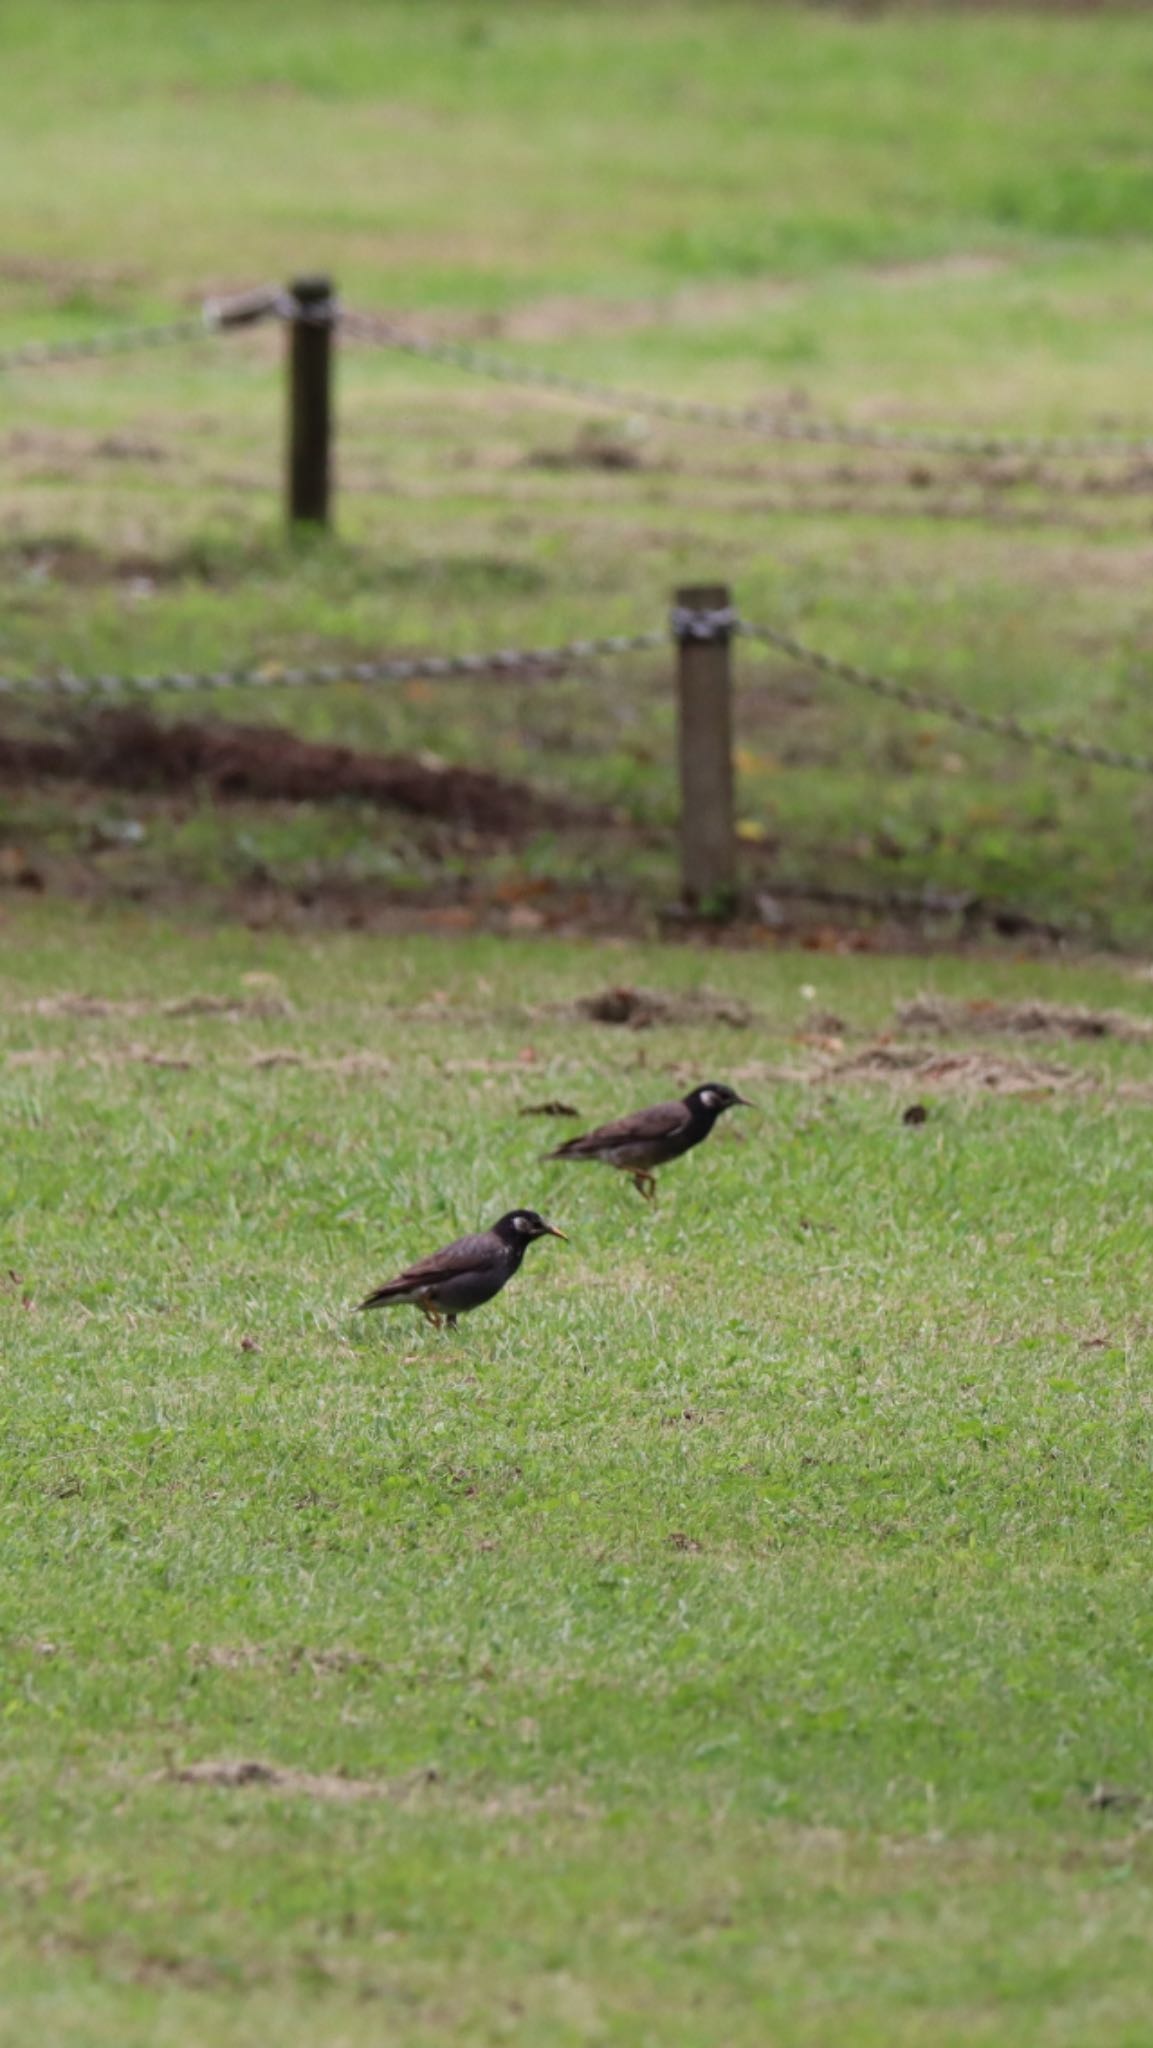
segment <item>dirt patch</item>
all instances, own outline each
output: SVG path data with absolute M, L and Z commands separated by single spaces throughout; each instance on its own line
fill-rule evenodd
M 30 1048 L 0 1052 L 0 1063 L 11 1068 L 50 1069 L 67 1061 L 72 1065 L 85 1064 L 101 1070 L 135 1064 L 181 1072 L 193 1071 L 201 1063 L 190 1054 L 170 1052 L 136 1043 L 116 1048 L 101 1047 L 98 1051 L 86 1056 L 59 1048 Z
M 991 485 L 982 493 L 959 495 L 955 490 L 931 494 L 922 488 L 915 494 L 885 496 L 872 489 L 828 487 L 805 486 L 788 492 L 758 493 L 738 504 L 737 510 L 775 515 L 814 517 L 866 516 L 873 519 L 906 522 L 912 518 L 947 523 L 974 521 L 981 525 L 1012 529 L 1051 528 L 1088 536 L 1116 533 L 1118 521 L 1112 512 L 1099 515 L 1081 510 L 1070 494 L 1052 494 L 1052 502 L 1016 504 L 994 495 Z M 1140 522 L 1129 522 L 1129 531 L 1141 534 L 1147 523 L 1146 507 L 1140 506 Z
M 353 1669 L 380 1672 L 384 1667 L 380 1659 L 368 1654 L 349 1649 L 336 1648 L 317 1650 L 297 1646 L 290 1652 L 288 1662 L 292 1671 L 305 1668 L 315 1675 L 329 1675 L 340 1674 Z
M 65 302 L 70 301 L 77 293 L 121 290 L 140 285 L 147 278 L 147 272 L 137 267 L 123 266 L 98 266 L 37 258 L 26 258 L 13 255 L 0 260 L 0 281 L 16 284 L 44 285 L 56 288 Z
M 135 1002 L 125 1002 L 86 996 L 76 993 L 65 992 L 59 995 L 43 997 L 21 1006 L 21 1013 L 50 1019 L 65 1018 L 89 1018 L 96 1019 L 142 1015 L 145 1006 Z
M 632 472 L 651 465 L 645 461 L 644 434 L 634 429 L 630 421 L 625 428 L 603 421 L 584 422 L 568 445 L 543 447 L 530 452 L 525 461 L 527 467 L 556 471 L 594 470 L 613 472 Z
M 715 327 L 717 323 L 795 304 L 804 297 L 803 288 L 786 279 L 764 278 L 750 281 L 722 281 L 683 286 L 671 292 L 630 300 L 596 299 L 585 295 L 549 294 L 500 314 L 441 314 L 421 319 L 421 330 L 455 338 L 547 342 L 585 337 L 619 335 L 655 329 Z M 1010 268 L 1010 260 L 999 255 L 970 252 L 940 258 L 863 267 L 860 274 L 865 279 L 899 289 L 956 281 L 980 280 Z
M 11 565 L 23 579 L 38 584 L 93 588 L 115 583 L 145 584 L 151 587 L 188 580 L 213 581 L 206 558 L 191 548 L 166 558 L 138 548 L 112 553 L 80 535 L 60 534 L 31 539 L 18 539 L 0 547 L 0 560 Z M 87 443 L 82 449 L 76 443 L 66 443 L 71 452 L 115 460 L 164 461 L 166 450 L 137 436 L 111 435 Z M 19 429 L 8 439 L 8 450 L 12 455 L 50 456 L 62 453 L 61 438 L 37 438 L 35 430 Z
M 1153 1038 L 1153 1020 L 1114 1010 L 1095 1010 L 1082 1006 L 1034 1000 L 1014 1003 L 980 999 L 965 1001 L 922 994 L 896 1008 L 896 1021 L 902 1028 L 951 1035 L 996 1035 L 1096 1040 L 1111 1038 L 1129 1042 L 1146 1042 Z
M 48 1019 L 101 1019 L 114 1018 L 219 1016 L 234 1020 L 279 1018 L 292 1014 L 292 1006 L 283 998 L 272 996 L 246 998 L 196 993 L 157 1004 L 144 999 L 106 999 L 65 991 L 20 1006 L 20 1013 Z
M 397 1781 L 357 1779 L 338 1772 L 311 1772 L 276 1766 L 257 1760 L 206 1760 L 170 1769 L 160 1775 L 160 1781 L 227 1789 L 259 1788 L 291 1796 L 303 1796 L 344 1803 L 370 1799 L 404 1799 L 440 1782 L 439 1773 L 432 1769 L 419 1771 Z
M 329 802 L 346 797 L 515 838 L 535 829 L 609 822 L 606 809 L 544 797 L 529 786 L 485 771 L 451 766 L 403 755 L 383 755 L 305 740 L 279 728 L 217 722 L 160 723 L 147 712 L 133 708 L 104 711 L 76 725 L 67 739 L 0 737 L 0 781 L 23 782 L 48 778 L 127 790 L 186 794 L 193 788 L 216 798 Z
M 638 1029 L 661 1025 L 723 1024 L 732 1028 L 747 1028 L 754 1020 L 756 1014 L 750 1006 L 739 999 L 704 990 L 675 994 L 626 986 L 614 986 L 560 1007 L 572 1015 L 596 1022 Z
M 575 1796 L 565 1788 L 546 1788 L 542 1790 L 525 1786 L 510 1786 L 477 1801 L 474 1809 L 481 1818 L 493 1820 L 528 1818 L 544 1816 L 580 1821 L 593 1819 L 599 1810 L 593 1805 Z M 523 1740 L 531 1742 L 534 1738 L 534 1728 L 531 1722 L 517 1730 Z
M 189 1648 L 188 1655 L 191 1662 L 200 1668 L 234 1671 L 260 1668 L 274 1661 L 270 1652 L 261 1645 L 243 1642 L 229 1645 L 202 1645 L 194 1642 Z
M 236 1671 L 268 1668 L 281 1664 L 293 1673 L 304 1670 L 316 1675 L 333 1675 L 356 1669 L 377 1672 L 384 1668 L 380 1660 L 366 1653 L 344 1648 L 313 1649 L 300 1644 L 284 1649 L 244 1641 L 232 1644 L 218 1645 L 191 1644 L 188 1654 L 190 1661 L 202 1668 Z
M 193 993 L 186 997 L 170 1000 L 160 1005 L 159 1014 L 176 1017 L 215 1015 L 233 1018 L 278 1018 L 292 1014 L 292 1006 L 285 998 L 271 995 L 254 998 L 241 998 Z
M 168 1769 L 153 1782 L 186 1784 L 214 1789 L 268 1791 L 285 1796 L 302 1796 L 342 1804 L 379 1800 L 406 1806 L 444 1788 L 440 1772 L 433 1767 L 419 1769 L 394 1780 L 357 1779 L 338 1773 L 317 1773 L 276 1766 L 257 1759 L 205 1761 Z M 477 1788 L 461 1787 L 453 1803 L 485 1819 L 498 1821 L 548 1815 L 577 1820 L 589 1819 L 596 1810 L 563 1788 L 537 1788 L 510 1784 L 486 1795 Z M 532 1724 L 526 1724 L 522 1739 L 532 1740 Z
M 1149 1807 L 1153 1802 L 1149 1794 L 1106 1783 L 1097 1783 L 1086 1796 L 1085 1803 L 1089 1810 L 1098 1812 L 1119 1811 L 1131 1811 Z
M 336 1056 L 311 1056 L 284 1047 L 253 1055 L 249 1063 L 254 1070 L 262 1070 L 288 1067 L 326 1073 L 339 1077 L 379 1077 L 392 1074 L 395 1062 L 384 1056 L 365 1052 Z
M 98 1959 L 101 1967 L 116 1978 L 147 1987 L 178 1985 L 194 1991 L 235 1991 L 238 1982 L 251 1983 L 265 1981 L 265 1974 L 239 1969 L 233 1961 L 217 1962 L 208 1957 L 156 1951 L 143 1952 L 124 1941 L 90 1938 L 57 1929 L 38 1938 L 37 1953 L 49 1961 L 75 1957 Z
M 963 894 L 916 890 L 831 888 L 776 880 L 762 887 L 757 868 L 766 851 L 748 849 L 750 900 L 731 922 L 694 916 L 666 897 L 667 882 L 630 880 L 630 864 L 639 851 L 668 852 L 668 829 L 611 814 L 564 824 L 565 875 L 531 878 L 508 867 L 507 854 L 525 842 L 506 832 L 489 835 L 440 817 L 409 821 L 396 812 L 380 822 L 403 852 L 402 879 L 354 872 L 355 854 L 301 870 L 294 862 L 283 870 L 247 853 L 238 873 L 223 881 L 208 876 L 193 859 L 174 861 L 163 852 L 162 835 L 186 823 L 195 792 L 134 793 L 131 821 L 144 824 L 144 839 L 107 828 L 106 798 L 78 782 L 23 793 L 32 805 L 44 804 L 44 830 L 53 829 L 57 804 L 67 815 L 72 845 L 40 843 L 29 826 L 28 851 L 0 845 L 0 924 L 21 914 L 3 901 L 5 889 L 36 890 L 78 904 L 146 905 L 169 915 L 235 920 L 253 930 L 299 932 L 336 929 L 389 935 L 471 933 L 587 939 L 622 948 L 637 938 L 668 940 L 699 953 L 770 952 L 794 944 L 821 953 L 998 955 L 1002 938 L 1013 941 L 1013 959 L 1121 950 L 1100 912 L 1057 925 L 1017 906 Z M 779 731 L 781 702 L 800 684 L 786 677 L 782 698 L 759 698 L 755 684 L 746 691 L 745 720 L 754 726 L 760 706 Z M 239 801 L 234 817 L 264 823 L 263 807 Z M 271 808 L 274 823 L 290 813 L 286 805 Z
M 113 1063 L 140 1064 L 154 1068 L 178 1071 L 191 1071 L 199 1064 L 191 1055 L 170 1053 L 134 1043 L 110 1055 Z
M 1032 1060 L 987 1052 L 931 1053 L 918 1048 L 876 1044 L 855 1055 L 823 1066 L 810 1078 L 818 1084 L 842 1080 L 881 1081 L 903 1086 L 914 1079 L 919 1088 L 958 1092 L 1032 1095 L 1093 1090 L 1098 1084 L 1093 1077 L 1051 1061 Z
M 959 251 L 938 257 L 882 262 L 871 267 L 869 275 L 878 281 L 896 286 L 911 286 L 930 285 L 957 280 L 962 281 L 979 280 L 1004 273 L 1013 267 L 1011 258 L 993 252 Z

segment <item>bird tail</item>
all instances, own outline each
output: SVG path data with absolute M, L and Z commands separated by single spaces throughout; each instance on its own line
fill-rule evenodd
M 583 1139 L 579 1137 L 566 1141 L 554 1149 L 540 1156 L 546 1160 L 569 1158 L 579 1158 L 583 1156 Z
M 408 1291 L 402 1288 L 400 1283 L 393 1282 L 385 1285 L 375 1291 L 358 1304 L 354 1312 L 357 1313 L 393 1304 L 408 1298 Z

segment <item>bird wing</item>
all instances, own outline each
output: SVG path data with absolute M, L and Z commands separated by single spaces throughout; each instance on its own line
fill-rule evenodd
M 471 1234 L 457 1240 L 448 1246 L 416 1262 L 372 1293 L 359 1306 L 364 1309 L 407 1295 L 424 1285 L 430 1285 L 484 1268 L 492 1262 L 493 1248 L 491 1236 L 487 1234 Z
M 650 1141 L 679 1134 L 691 1120 L 691 1112 L 682 1100 L 671 1100 L 618 1118 L 566 1142 L 548 1156 L 553 1157 L 579 1157 L 588 1152 L 594 1153 L 617 1144 Z

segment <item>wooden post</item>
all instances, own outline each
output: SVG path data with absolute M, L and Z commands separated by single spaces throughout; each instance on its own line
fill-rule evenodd
M 731 591 L 724 585 L 682 587 L 675 592 L 672 625 L 678 652 L 677 667 L 681 815 L 680 822 L 682 899 L 689 908 L 712 915 L 729 915 L 736 901 L 736 857 L 732 749 Z
M 290 525 L 304 522 L 325 526 L 330 524 L 333 337 L 335 325 L 334 291 L 330 280 L 318 277 L 297 279 L 289 286 L 288 341 L 289 396 L 288 401 L 287 515 Z

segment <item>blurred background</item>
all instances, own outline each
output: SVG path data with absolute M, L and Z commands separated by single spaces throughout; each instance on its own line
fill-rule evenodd
M 458 655 L 660 630 L 677 583 L 725 581 L 744 612 L 890 678 L 1068 739 L 1153 754 L 1148 692 L 1153 554 L 1153 166 L 1147 136 L 1153 53 L 1144 11 L 646 4 L 248 0 L 56 0 L 8 12 L 0 90 L 6 162 L 0 195 L 0 669 L 7 677 L 261 670 L 262 687 L 156 689 L 130 712 L 14 689 L 0 703 L 0 884 L 84 896 L 202 904 L 257 921 L 650 929 L 675 894 L 672 657 L 665 646 L 540 672 L 277 687 L 282 669 Z M 1141 945 L 1153 926 L 1151 780 L 1036 751 L 855 690 L 790 658 L 738 647 L 738 829 L 748 932 L 840 945 L 989 935 Z M 204 300 L 316 273 L 333 279 L 343 309 L 388 325 L 337 329 L 332 520 L 327 528 L 285 524 L 285 323 L 201 331 Z M 792 435 L 666 415 L 670 405 L 752 409 Z M 93 337 L 178 322 L 182 328 L 106 354 L 68 353 Z M 598 387 L 588 398 L 547 387 L 554 374 Z M 431 357 L 378 345 L 382 335 L 432 346 Z

